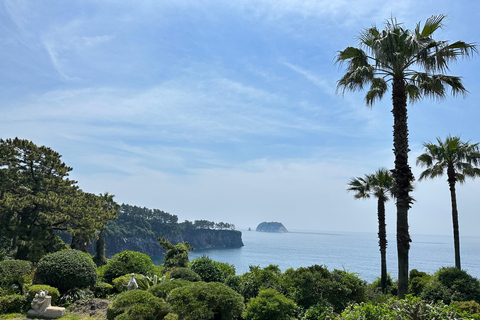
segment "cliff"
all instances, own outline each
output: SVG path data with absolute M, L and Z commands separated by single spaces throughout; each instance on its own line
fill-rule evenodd
M 244 246 L 242 239 L 242 232 L 234 230 L 221 230 L 199 229 L 195 229 L 182 232 L 183 233 L 176 235 L 166 235 L 166 237 L 172 244 L 176 244 L 180 242 L 188 242 L 196 249 L 225 248 L 231 248 Z M 113 257 L 115 254 L 127 250 L 138 251 L 146 254 L 150 256 L 165 254 L 165 250 L 160 245 L 156 239 L 158 236 L 151 236 L 119 237 L 107 235 L 105 239 L 106 245 L 106 256 L 109 258 Z
M 270 232 L 279 233 L 288 232 L 288 230 L 284 227 L 282 223 L 278 222 L 262 222 L 257 226 L 256 231 L 263 232 Z

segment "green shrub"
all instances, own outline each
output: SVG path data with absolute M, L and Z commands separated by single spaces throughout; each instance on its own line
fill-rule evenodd
M 195 272 L 190 269 L 186 268 L 174 268 L 170 273 L 170 278 L 173 279 L 180 279 L 192 282 L 200 281 L 202 280 L 200 276 Z
M 24 281 L 23 277 L 29 275 L 32 271 L 32 264 L 30 261 L 20 260 L 5 260 L 0 262 L 0 286 L 4 287 L 10 285 L 15 284 L 19 286 L 21 291 Z
M 235 319 L 240 317 L 244 309 L 243 297 L 232 289 L 221 283 L 215 282 L 205 283 L 207 282 L 194 282 L 189 285 L 177 288 L 171 291 L 167 298 L 167 302 L 171 305 L 174 313 L 178 314 L 180 319 L 187 320 L 196 320 L 200 319 L 204 320 L 213 319 Z
M 112 281 L 113 285 L 113 288 L 118 292 L 122 292 L 127 291 L 127 286 L 131 278 L 131 274 L 127 274 L 116 278 Z M 136 274 L 134 274 L 134 277 L 138 285 L 138 281 L 141 279 L 142 275 Z
M 250 271 L 240 276 L 240 280 L 238 286 L 238 292 L 247 300 L 251 298 L 256 297 L 261 289 L 271 288 L 283 294 L 287 293 L 287 287 L 283 275 L 278 266 L 274 265 L 270 265 L 262 269 L 258 266 L 250 266 Z M 230 278 L 231 280 L 236 278 Z
M 155 285 L 147 290 L 155 296 L 163 299 L 167 299 L 168 294 L 174 289 L 181 287 L 190 285 L 192 283 L 191 282 L 184 280 L 178 279 L 174 279 L 172 280 L 168 280 Z
M 60 295 L 59 290 L 55 288 L 48 285 L 44 285 L 41 284 L 37 285 L 33 285 L 28 288 L 27 297 L 27 303 L 30 308 L 30 304 L 34 298 L 36 294 L 40 292 L 40 290 L 47 291 L 49 296 L 51 296 L 51 304 L 52 306 L 57 304 Z
M 39 262 L 35 273 L 34 284 L 45 284 L 53 286 L 62 292 L 75 288 L 86 288 L 95 284 L 97 277 L 97 273 L 96 266 L 89 254 L 76 250 L 64 250 L 45 255 Z
M 280 320 L 288 320 L 293 319 L 293 317 L 296 305 L 293 301 L 287 298 L 273 289 L 260 290 L 258 297 L 250 299 L 246 306 L 246 311 L 241 315 L 247 320 L 269 320 L 273 319 Z
M 463 302 L 456 301 L 452 301 L 452 303 L 458 310 L 466 312 L 472 315 L 475 314 L 479 314 L 480 316 L 480 304 L 474 301 L 461 301 Z
M 197 258 L 192 261 L 190 268 L 200 276 L 202 281 L 207 282 L 224 282 L 226 278 L 220 267 L 216 265 L 215 261 L 206 256 L 202 256 Z
M 460 270 L 454 267 L 445 268 L 445 267 L 438 270 L 434 275 L 430 281 L 426 283 L 423 290 L 419 296 L 425 300 L 429 300 L 436 301 L 441 300 L 448 305 L 452 301 L 468 301 L 472 300 L 480 303 L 480 284 L 478 280 L 470 275 L 465 270 Z
M 316 265 L 305 268 L 301 267 L 296 270 L 289 270 L 286 275 L 291 283 L 291 295 L 294 301 L 300 306 L 307 309 L 316 304 L 329 305 L 333 307 L 335 312 L 341 312 L 348 304 L 362 302 L 366 300 L 366 283 L 354 274 L 339 270 L 333 270 L 331 273 L 326 267 Z
M 14 295 L 0 296 L 0 314 L 11 313 L 18 313 L 22 312 L 26 304 L 27 300 L 28 299 L 24 296 L 15 294 L 17 295 Z
M 74 303 L 75 301 L 82 300 L 87 300 L 94 297 L 94 293 L 89 289 L 82 288 L 82 289 L 77 288 L 73 288 L 61 294 L 59 298 L 58 305 L 62 306 L 67 307 Z
M 332 307 L 318 304 L 313 306 L 306 310 L 304 316 L 300 319 L 305 320 L 323 320 L 333 318 L 333 309 Z
M 388 302 L 376 305 L 363 303 L 359 305 L 353 305 L 346 308 L 336 320 L 355 320 L 359 319 L 366 320 L 376 320 L 380 319 L 385 320 L 412 319 L 436 319 L 441 320 L 446 319 L 455 320 L 470 319 L 472 318 L 459 313 L 457 309 L 452 305 L 446 305 L 442 302 L 436 303 L 428 302 L 424 301 L 417 297 L 407 295 L 406 299 L 400 300 L 392 297 Z
M 134 273 L 136 274 L 151 275 L 154 267 L 153 263 L 148 255 L 139 252 L 131 251 L 124 251 L 115 255 L 108 263 L 105 267 L 103 277 L 103 281 L 108 283 L 112 283 L 112 280 L 118 277 L 128 274 Z
M 180 319 L 178 317 L 178 315 L 171 313 L 167 314 L 163 319 L 164 320 L 176 320 Z
M 164 258 L 163 268 L 166 271 L 170 270 L 174 268 L 184 267 L 188 267 L 189 258 L 188 253 L 195 249 L 190 246 L 189 242 L 181 243 L 174 245 L 169 242 L 165 237 L 160 237 L 156 239 L 160 244 L 166 251 Z
M 95 298 L 100 298 L 102 299 L 106 298 L 114 292 L 114 287 L 110 284 L 103 282 L 97 282 L 93 287 L 93 291 Z
M 415 296 L 420 296 L 428 282 L 431 281 L 432 277 L 431 275 L 425 272 L 421 272 L 416 269 L 412 269 L 409 274 L 409 293 Z
M 127 320 L 138 319 L 152 320 L 157 319 L 161 319 L 170 312 L 170 306 L 162 299 L 154 296 L 149 292 L 141 290 L 134 290 L 128 291 L 119 294 L 115 300 L 107 307 L 107 320 L 116 320 L 123 319 Z

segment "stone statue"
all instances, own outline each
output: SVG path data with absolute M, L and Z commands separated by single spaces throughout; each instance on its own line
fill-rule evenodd
M 40 317 L 44 318 L 53 319 L 58 318 L 65 315 L 65 308 L 61 307 L 51 307 L 51 296 L 48 296 L 48 291 L 44 290 L 40 290 L 40 292 L 36 294 L 34 298 L 31 303 L 32 310 L 31 308 L 27 314 L 30 317 Z
M 138 289 L 138 286 L 136 281 L 134 277 L 134 273 L 131 274 L 131 279 L 129 281 L 127 285 L 127 289 L 129 290 L 133 290 Z

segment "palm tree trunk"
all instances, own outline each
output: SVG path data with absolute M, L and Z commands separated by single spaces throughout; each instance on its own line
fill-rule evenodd
M 381 290 L 383 294 L 387 294 L 387 270 L 386 253 L 387 243 L 386 234 L 385 211 L 385 199 L 378 198 L 378 202 L 377 206 L 378 212 L 378 218 L 379 230 L 378 234 L 379 240 L 379 244 L 381 256 Z
M 447 169 L 448 180 L 451 198 L 452 214 L 454 241 L 455 263 L 455 267 L 460 270 L 461 268 L 460 249 L 459 230 L 458 213 L 457 209 L 456 192 L 455 185 L 456 181 L 454 167 L 449 165 Z
M 392 173 L 395 181 L 395 193 L 397 212 L 397 224 L 396 228 L 397 236 L 398 278 L 398 298 L 403 299 L 408 292 L 409 253 L 411 238 L 410 240 L 408 221 L 408 212 L 411 200 L 409 194 L 410 184 L 413 179 L 413 175 L 408 164 L 408 151 L 409 153 L 408 138 L 407 110 L 405 82 L 403 78 L 393 78 L 392 98 L 393 106 L 392 112 L 394 117 L 393 135 L 395 162 L 395 168 Z

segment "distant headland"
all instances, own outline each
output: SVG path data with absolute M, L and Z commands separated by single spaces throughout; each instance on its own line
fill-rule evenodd
M 263 232 L 283 233 L 288 231 L 281 222 L 262 222 L 257 226 L 256 231 Z

